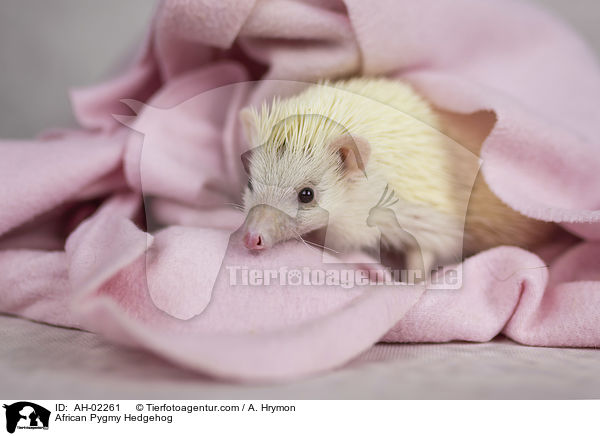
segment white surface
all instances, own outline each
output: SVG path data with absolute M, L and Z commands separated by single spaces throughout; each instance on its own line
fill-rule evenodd
M 478 344 L 461 343 L 408 345 L 402 344 L 379 344 L 346 366 L 334 372 L 286 384 L 262 385 L 239 385 L 213 380 L 177 367 L 149 354 L 108 344 L 94 334 L 35 323 L 14 317 L 0 316 L 0 397 L 39 399 L 126 399 L 149 398 L 184 399 L 453 399 L 509 399 L 518 398 L 535 399 L 600 398 L 600 350 L 541 348 L 520 346 L 506 339 L 498 339 L 490 343 Z

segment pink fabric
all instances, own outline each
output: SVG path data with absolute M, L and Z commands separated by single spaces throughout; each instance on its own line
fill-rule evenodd
M 281 0 L 253 2 L 173 0 L 161 3 L 139 56 L 122 75 L 98 87 L 73 92 L 74 111 L 85 131 L 58 131 L 31 142 L 3 141 L 0 145 L 0 310 L 55 324 L 85 328 L 124 344 L 144 348 L 179 364 L 213 375 L 239 380 L 278 380 L 304 376 L 340 366 L 380 339 L 399 342 L 468 340 L 487 341 L 500 333 L 529 345 L 600 347 L 600 153 L 597 129 L 600 124 L 600 68 L 579 37 L 550 15 L 521 2 L 466 0 L 386 0 L 373 5 L 359 0 L 301 2 Z M 289 268 L 322 267 L 322 255 L 299 242 L 289 242 L 255 257 L 239 247 L 236 230 L 244 217 L 228 204 L 239 203 L 244 177 L 238 156 L 244 151 L 236 115 L 241 107 L 277 92 L 278 82 L 250 82 L 259 79 L 309 80 L 354 74 L 384 74 L 405 79 L 439 107 L 464 113 L 485 109 L 495 111 L 498 122 L 483 146 L 483 174 L 496 194 L 512 207 L 532 217 L 557 222 L 584 240 L 564 239 L 536 254 L 512 247 L 500 247 L 475 255 L 463 264 L 463 289 L 426 291 L 418 286 L 340 288 L 329 286 L 230 286 L 230 267 Z M 159 231 L 140 230 L 143 191 L 147 208 L 167 227 Z M 327 263 L 328 269 L 346 266 Z

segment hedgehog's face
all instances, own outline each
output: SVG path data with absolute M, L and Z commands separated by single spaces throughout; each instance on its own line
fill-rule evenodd
M 262 249 L 270 247 L 278 242 L 294 238 L 299 239 L 301 235 L 325 226 L 328 215 L 326 207 L 332 195 L 336 196 L 337 167 L 334 156 L 325 155 L 318 158 L 286 149 L 277 151 L 266 147 L 260 147 L 252 150 L 247 167 L 249 182 L 244 194 L 244 209 L 247 214 L 245 225 L 244 242 L 248 249 Z
M 340 143 L 335 144 L 324 144 L 311 152 L 301 151 L 296 147 L 273 148 L 268 146 L 257 147 L 243 156 L 242 160 L 249 176 L 249 182 L 244 194 L 244 209 L 247 215 L 244 227 L 244 243 L 248 249 L 257 250 L 268 248 L 279 242 L 294 238 L 299 239 L 301 235 L 327 226 L 330 213 L 338 213 L 348 199 L 346 197 L 347 185 L 346 180 L 351 169 L 348 165 L 347 152 L 340 149 Z

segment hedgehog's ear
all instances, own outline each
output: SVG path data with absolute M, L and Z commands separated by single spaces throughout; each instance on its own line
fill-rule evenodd
M 345 134 L 333 140 L 330 145 L 339 154 L 341 162 L 345 170 L 348 175 L 360 172 L 366 175 L 365 170 L 369 157 L 370 157 L 371 147 L 368 141 L 361 137 L 353 136 L 349 134 Z
M 242 154 L 241 157 L 241 161 L 245 171 L 247 175 L 250 175 L 250 161 L 253 150 L 251 149 Z
M 240 111 L 240 119 L 245 138 L 248 143 L 252 146 L 252 142 L 257 135 L 257 131 L 256 120 L 253 111 L 250 107 L 246 107 Z

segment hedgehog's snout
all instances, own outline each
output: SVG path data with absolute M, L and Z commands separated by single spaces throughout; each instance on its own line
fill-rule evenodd
M 269 205 L 261 204 L 254 207 L 249 211 L 244 224 L 243 233 L 243 242 L 246 248 L 250 250 L 261 250 L 269 248 L 279 242 L 284 241 L 293 237 L 293 233 L 294 219 L 282 211 Z
M 261 233 L 250 231 L 246 231 L 244 235 L 243 240 L 245 247 L 251 250 L 260 250 L 265 248 L 264 238 Z

